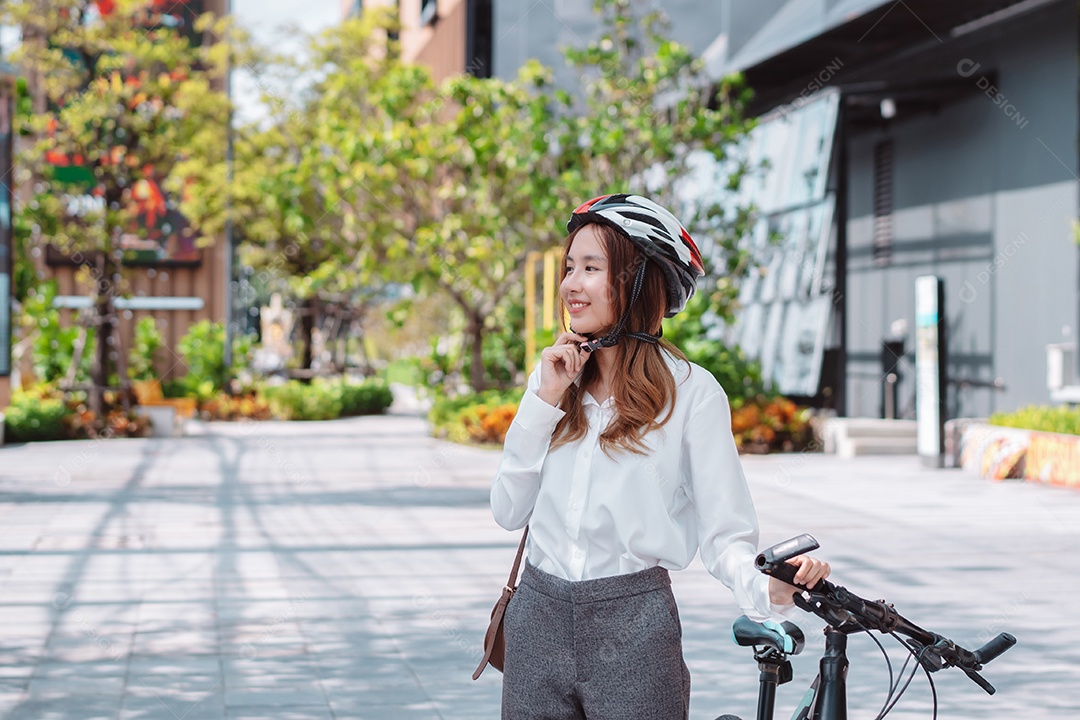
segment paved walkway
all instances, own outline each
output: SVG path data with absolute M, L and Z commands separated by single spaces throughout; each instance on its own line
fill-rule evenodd
M 432 440 L 416 416 L 395 415 L 318 423 L 213 425 L 202 437 L 57 443 L 0 447 L 0 718 L 294 719 L 478 719 L 498 717 L 500 676 L 491 670 L 471 682 L 486 616 L 502 585 L 517 538 L 493 525 L 487 506 L 487 487 L 499 454 Z M 820 455 L 750 457 L 745 460 L 767 544 L 806 530 L 816 534 L 839 582 L 864 595 L 887 597 L 912 619 L 972 647 L 1004 628 L 1022 641 L 985 673 L 1000 691 L 992 699 L 955 671 L 937 674 L 941 718 L 1075 719 L 1080 713 L 1080 648 L 1074 634 L 1080 604 L 1080 492 L 1011 482 L 994 484 L 954 471 L 923 470 L 914 458 L 840 460 Z M 727 639 L 734 614 L 730 594 L 697 565 L 674 576 L 682 611 L 687 659 L 694 677 L 692 718 L 707 720 L 727 710 L 753 717 L 757 672 L 748 653 Z M 859 718 L 873 716 L 888 680 L 877 650 L 868 639 L 852 639 L 849 695 Z M 918 677 L 892 718 L 930 718 L 926 681 Z M 814 657 L 797 657 L 796 682 L 781 689 L 781 707 L 788 708 L 813 676 Z M 811 644 L 817 645 L 816 624 L 806 623 Z

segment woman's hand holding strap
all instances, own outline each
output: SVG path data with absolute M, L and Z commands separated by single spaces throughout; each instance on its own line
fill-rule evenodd
M 567 388 L 576 380 L 591 354 L 581 349 L 580 344 L 587 341 L 587 337 L 571 332 L 563 332 L 553 345 L 543 350 L 541 356 L 541 383 L 537 393 L 538 397 L 553 406 L 557 406 Z

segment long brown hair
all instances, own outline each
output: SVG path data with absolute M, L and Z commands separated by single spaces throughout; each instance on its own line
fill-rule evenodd
M 619 449 L 643 455 L 648 449 L 643 437 L 648 433 L 661 428 L 671 418 L 676 390 L 675 379 L 663 355 L 665 350 L 685 362 L 687 358 L 677 347 L 664 340 L 654 344 L 624 336 L 616 346 L 596 351 L 617 354 L 610 386 L 617 413 L 599 438 L 602 450 L 609 455 Z M 644 256 L 623 233 L 603 223 L 594 223 L 594 227 L 607 255 L 611 303 L 616 322 L 625 312 L 631 296 L 633 281 Z M 666 283 L 663 272 L 655 260 L 647 264 L 641 293 L 631 308 L 623 331 L 659 334 L 667 305 Z M 598 365 L 588 361 L 581 371 L 579 382 L 571 383 L 563 395 L 560 406 L 566 413 L 555 428 L 551 449 L 582 439 L 587 431 L 587 422 L 582 401 L 584 394 L 598 377 Z M 566 238 L 562 259 L 564 277 L 567 256 L 580 227 Z M 609 328 L 605 328 L 593 335 L 602 336 Z

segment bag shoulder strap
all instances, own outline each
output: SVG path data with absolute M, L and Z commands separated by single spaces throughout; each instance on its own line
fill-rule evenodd
M 516 587 L 519 570 L 525 547 L 528 534 L 528 526 L 526 526 L 523 533 L 512 568 L 510 575 L 507 582 L 506 587 L 514 590 Z

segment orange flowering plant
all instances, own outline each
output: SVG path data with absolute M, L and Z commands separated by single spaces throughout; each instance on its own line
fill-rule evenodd
M 758 395 L 750 398 L 733 400 L 732 405 L 732 431 L 740 453 L 762 454 L 772 452 L 794 452 L 809 448 L 813 440 L 809 409 L 800 407 L 786 397 Z

